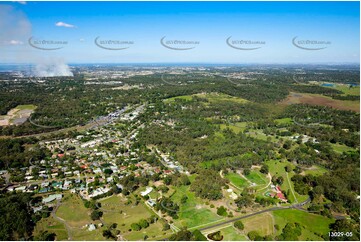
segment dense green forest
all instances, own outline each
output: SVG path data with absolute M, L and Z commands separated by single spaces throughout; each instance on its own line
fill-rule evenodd
M 10 194 L 2 195 L 1 193 L 0 198 L 0 240 L 4 241 L 9 240 L 30 240 L 32 236 L 32 232 L 35 225 L 34 221 L 32 219 L 32 210 L 29 205 L 31 198 L 32 194 Z

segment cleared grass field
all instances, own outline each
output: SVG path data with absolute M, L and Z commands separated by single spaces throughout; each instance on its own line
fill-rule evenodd
M 96 224 L 101 221 L 91 221 L 90 216 L 91 210 L 84 207 L 82 200 L 78 196 L 74 194 L 65 194 L 62 200 L 62 203 L 58 209 L 56 214 L 59 218 L 64 220 L 70 228 L 71 235 L 73 240 L 77 240 L 79 241 L 83 240 L 88 241 L 93 240 L 107 240 L 101 235 L 104 228 L 98 228 L 94 231 L 90 231 L 84 226 L 91 223 Z M 65 231 L 66 237 L 67 237 L 66 229 Z M 61 226 L 65 229 L 63 225 L 62 223 Z
M 337 84 L 337 85 L 333 87 L 333 88 L 343 92 L 345 96 L 346 95 L 355 95 L 359 96 L 360 94 L 360 89 L 359 85 L 358 87 L 351 87 L 350 89 L 349 85 L 343 85 Z
M 274 121 L 278 124 L 292 124 L 293 122 L 292 118 L 283 118 L 281 119 L 275 119 Z
M 335 152 L 341 153 L 351 151 L 355 151 L 355 149 L 351 147 L 345 146 L 347 145 L 336 143 L 338 144 L 331 144 L 332 147 Z
M 267 180 L 267 179 L 264 174 L 263 174 L 256 170 L 252 170 L 249 175 L 244 176 L 253 183 L 256 183 L 258 185 L 266 185 L 268 181 Z
M 144 236 L 147 235 L 150 240 L 155 239 L 160 236 L 164 236 L 164 232 L 162 231 L 163 225 L 159 222 L 152 224 L 147 228 L 139 231 L 129 231 L 132 223 L 138 223 L 142 219 L 146 219 L 155 214 L 141 202 L 137 205 L 134 205 L 135 200 L 136 199 L 132 198 L 132 204 L 126 204 L 127 199 L 121 196 L 117 196 L 113 195 L 113 196 L 101 200 L 101 209 L 103 212 L 103 220 L 106 224 L 117 223 L 117 229 L 119 229 L 124 237 L 128 240 L 144 240 Z M 166 234 L 170 232 L 171 231 L 167 231 Z
M 262 130 L 251 129 L 246 133 L 249 135 L 254 138 L 265 141 L 267 141 L 269 138 L 271 142 L 277 142 L 278 140 L 275 136 L 269 135 L 268 136 L 262 132 Z
M 193 175 L 189 175 L 188 177 L 190 181 L 191 182 L 192 182 L 196 179 L 197 175 L 198 174 L 191 174 Z
M 205 161 L 200 163 L 199 165 L 204 168 L 209 168 L 213 165 L 211 164 L 219 164 L 220 161 L 218 160 L 214 160 L 212 161 Z
M 237 133 L 242 132 L 246 129 L 247 123 L 248 122 L 237 122 L 233 124 L 220 124 L 220 129 L 222 130 L 228 128 L 232 130 L 233 132 Z
M 229 226 L 229 227 L 224 228 L 220 230 L 222 235 L 224 236 L 223 241 L 246 241 L 248 240 L 247 237 L 235 228 L 233 226 Z
M 166 103 L 173 102 L 177 99 L 181 99 L 189 101 L 190 100 L 192 100 L 192 97 L 206 98 L 209 102 L 219 102 L 230 101 L 242 104 L 248 102 L 248 100 L 237 97 L 234 97 L 226 94 L 220 93 L 197 93 L 199 94 L 188 95 L 178 96 L 170 98 L 164 100 Z
M 189 191 L 189 186 L 173 187 L 176 189 L 176 193 L 171 197 L 173 201 L 177 203 L 181 207 L 178 213 L 179 219 L 175 220 L 176 226 L 180 228 L 186 226 L 189 228 L 195 227 L 204 224 L 216 221 L 223 218 L 212 212 L 201 198 L 196 197 L 194 193 Z M 183 195 L 186 195 L 188 198 L 187 202 L 183 205 L 180 201 Z
M 281 162 L 277 160 L 270 160 L 272 161 L 267 161 L 266 164 L 268 165 L 270 173 L 273 175 L 283 175 L 281 174 L 285 173 L 285 167 L 287 164 L 288 163 Z
M 327 169 L 323 167 L 317 165 L 313 165 L 311 168 L 307 169 L 304 170 L 304 174 L 310 174 L 316 176 L 321 175 L 327 172 Z
M 35 105 L 30 105 L 32 104 L 28 105 L 19 105 L 14 109 L 25 110 L 26 109 L 30 110 L 34 110 L 38 107 Z
M 248 102 L 248 100 L 237 97 L 236 97 L 221 93 L 199 93 L 201 94 L 197 94 L 193 95 L 201 98 L 205 98 L 208 99 L 209 102 L 219 102 L 230 101 L 242 104 Z
M 274 211 L 273 213 L 275 220 L 276 224 L 280 225 L 280 229 L 276 234 L 280 234 L 286 223 L 291 222 L 296 222 L 302 225 L 303 229 L 302 235 L 298 238 L 301 240 L 309 240 L 307 239 L 316 240 L 323 240 L 319 235 L 327 234 L 329 231 L 329 226 L 334 220 L 319 215 L 311 214 L 307 212 L 299 210 L 291 209 L 283 210 Z
M 125 238 L 130 241 L 140 241 L 144 240 L 145 236 L 148 236 L 148 240 L 156 240 L 161 237 L 163 237 L 168 234 L 170 237 L 171 233 L 170 231 L 162 231 L 163 225 L 162 226 L 161 222 L 156 222 L 155 224 L 151 224 L 148 228 L 140 230 L 141 231 L 133 231 L 124 235 Z
M 246 187 L 250 184 L 247 181 L 238 174 L 234 173 L 228 173 L 225 177 L 230 180 L 230 182 L 234 184 L 236 186 L 240 188 L 245 187 Z
M 8 111 L 6 115 L 1 115 L 0 118 L 0 126 L 7 126 L 13 124 L 19 125 L 24 123 L 27 120 L 37 107 L 38 106 L 32 105 L 19 105 L 15 107 Z
M 177 99 L 181 99 L 189 101 L 192 100 L 193 95 L 184 95 L 182 96 L 178 96 L 170 98 L 164 100 L 166 103 L 173 102 Z
M 280 103 L 286 105 L 303 103 L 307 104 L 323 106 L 326 106 L 341 110 L 351 110 L 357 112 L 361 111 L 360 110 L 360 101 L 342 100 L 333 99 L 330 97 L 318 94 L 300 93 L 290 93 L 290 95 L 284 100 Z
M 102 236 L 102 234 L 103 228 L 99 228 L 93 231 L 90 231 L 86 228 L 82 228 L 84 229 L 79 229 L 72 231 L 73 240 L 82 241 L 102 241 L 107 240 L 106 238 Z
M 90 213 L 91 213 L 90 209 L 85 208 L 83 202 L 79 197 L 74 194 L 65 194 L 62 200 L 62 204 L 61 205 L 58 209 L 56 213 L 57 216 L 64 220 L 68 223 L 70 227 L 75 228 L 80 228 L 85 225 L 91 223 L 92 221 L 90 218 Z
M 68 239 L 68 235 L 66 229 L 64 225 L 50 216 L 51 217 L 46 218 L 42 218 L 39 222 L 37 222 L 33 232 L 34 236 L 36 236 L 40 234 L 42 232 L 47 231 L 50 233 L 55 233 L 56 235 L 56 240 L 66 240 Z
M 112 196 L 108 198 L 100 201 L 101 203 L 101 211 L 103 211 L 103 219 L 105 223 L 117 223 L 120 227 L 122 232 L 126 232 L 130 228 L 130 224 L 139 222 L 139 220 L 149 218 L 152 214 L 145 206 L 141 201 L 138 205 L 134 205 L 134 198 L 132 204 L 126 205 L 126 199 L 122 199 L 121 197 L 116 196 Z M 120 225 L 124 223 L 125 224 L 122 228 Z
M 272 235 L 274 232 L 274 223 L 273 218 L 271 213 L 266 213 L 262 214 L 251 217 L 244 219 L 241 220 L 245 226 L 244 230 L 245 235 L 246 234 L 251 231 L 257 231 L 261 236 Z

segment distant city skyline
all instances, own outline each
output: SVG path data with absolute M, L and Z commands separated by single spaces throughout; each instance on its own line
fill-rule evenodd
M 359 2 L 25 2 L 0 2 L 0 50 L 1 54 L 0 63 L 14 63 L 46 64 L 107 63 L 181 63 L 230 64 L 327 63 L 359 63 L 360 55 L 360 21 Z

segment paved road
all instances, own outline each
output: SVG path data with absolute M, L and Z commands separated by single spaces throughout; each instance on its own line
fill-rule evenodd
M 233 218 L 233 219 L 222 222 L 199 229 L 200 231 L 204 231 L 207 230 L 231 223 L 235 222 L 239 220 L 254 216 L 260 214 L 272 211 L 288 209 L 294 208 L 298 208 L 303 206 L 311 201 L 311 200 L 309 197 L 308 199 L 300 203 L 285 207 L 275 207 L 267 209 L 260 211 L 247 215 L 239 217 Z

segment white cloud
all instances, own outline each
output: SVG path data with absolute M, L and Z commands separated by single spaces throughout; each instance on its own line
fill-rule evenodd
M 75 28 L 77 26 L 74 25 L 62 22 L 58 22 L 54 25 L 60 27 L 72 28 Z
M 21 41 L 17 40 L 13 40 L 9 41 L 9 44 L 12 45 L 20 45 L 25 44 Z
M 19 3 L 23 5 L 26 5 L 28 3 L 25 1 L 13 1 Z
M 31 37 L 31 24 L 28 20 L 25 14 L 20 10 L 19 10 L 14 7 L 7 5 L 0 5 L 0 43 L 7 45 L 20 45 L 26 42 L 30 35 Z
M 13 46 L 18 45 L 23 45 L 24 43 L 23 41 L 17 40 L 2 40 L 4 41 L 0 41 L 1 44 L 4 45 L 15 45 Z

